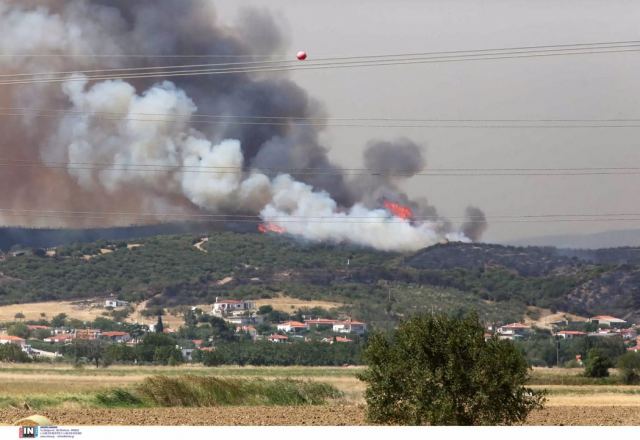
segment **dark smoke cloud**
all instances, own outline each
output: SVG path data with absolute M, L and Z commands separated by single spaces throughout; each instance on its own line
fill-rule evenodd
M 476 207 L 470 206 L 466 208 L 465 213 L 467 220 L 462 226 L 462 231 L 467 237 L 473 241 L 479 241 L 488 226 L 485 214 L 482 210 Z
M 388 199 L 411 206 L 417 216 L 438 219 L 432 223 L 347 228 L 331 224 L 300 226 L 299 234 L 319 240 L 349 240 L 386 249 L 405 249 L 434 243 L 453 230 L 449 222 L 438 217 L 436 209 L 423 199 L 412 200 L 399 188 L 399 182 L 423 170 L 426 165 L 420 146 L 407 139 L 369 142 L 363 156 L 364 167 L 388 172 L 351 177 L 329 160 L 328 149 L 318 141 L 323 125 L 296 125 L 295 118 L 321 118 L 327 115 L 322 105 L 283 73 L 236 73 L 224 75 L 139 79 L 116 81 L 33 84 L 0 89 L 0 106 L 51 109 L 69 108 L 78 113 L 40 119 L 33 115 L 0 119 L 0 157 L 10 161 L 55 161 L 69 164 L 67 168 L 15 167 L 2 169 L 0 185 L 11 190 L 0 193 L 0 207 L 29 210 L 116 211 L 128 214 L 106 218 L 52 216 L 48 218 L 27 213 L 0 216 L 4 224 L 86 226 L 125 224 L 165 220 L 163 212 L 199 213 L 204 212 L 249 213 L 262 216 L 321 215 L 384 218 L 380 200 Z M 215 58 L 210 62 L 246 60 L 257 61 L 267 54 L 279 59 L 289 56 L 282 31 L 269 14 L 261 9 L 244 9 L 234 27 L 219 24 L 212 1 L 204 0 L 74 0 L 64 1 L 6 0 L 0 4 L 1 53 L 61 55 L 52 57 L 0 57 L 0 73 L 50 72 L 199 63 L 205 59 L 160 58 L 173 54 L 234 55 L 228 60 Z M 242 125 L 227 123 L 196 124 L 191 118 L 193 112 L 240 117 L 279 116 L 281 125 Z M 94 115 L 104 111 L 132 113 L 166 113 L 176 121 L 148 123 L 106 121 Z M 182 165 L 243 167 L 237 174 L 216 175 L 190 174 L 181 171 Z M 136 163 L 152 163 L 172 170 L 136 174 L 129 168 Z M 280 177 L 273 169 L 313 169 Z M 73 162 L 91 162 L 96 169 L 86 170 L 73 169 Z M 485 227 L 468 229 L 476 239 Z M 140 218 L 139 212 L 156 213 L 156 218 Z M 122 168 L 117 172 L 102 166 L 106 163 Z M 96 57 L 95 54 L 114 54 L 118 57 Z M 387 233 L 379 231 L 385 227 L 395 228 Z M 145 54 L 142 58 L 126 54 Z

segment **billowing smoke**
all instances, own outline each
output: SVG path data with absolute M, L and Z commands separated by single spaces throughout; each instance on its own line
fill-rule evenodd
M 465 209 L 465 215 L 467 218 L 461 229 L 465 236 L 474 241 L 479 240 L 487 228 L 488 226 L 485 214 L 482 210 L 476 207 L 470 206 Z
M 417 249 L 446 239 L 459 240 L 479 239 L 486 225 L 475 222 L 458 233 L 424 200 L 412 200 L 400 190 L 400 182 L 423 170 L 427 165 L 420 147 L 408 139 L 370 142 L 364 153 L 363 166 L 372 171 L 353 177 L 331 162 L 319 140 L 320 124 L 295 124 L 295 119 L 325 117 L 323 106 L 283 74 L 237 73 L 225 75 L 95 81 L 75 71 L 172 65 L 186 62 L 169 56 L 176 54 L 202 54 L 243 56 L 242 60 L 260 60 L 259 56 L 287 57 L 283 37 L 271 17 L 260 11 L 246 10 L 233 28 L 218 23 L 211 2 L 205 0 L 65 1 L 5 0 L 0 6 L 0 54 L 0 72 L 4 75 L 46 72 L 70 72 L 65 82 L 0 86 L 0 106 L 15 114 L 0 118 L 0 160 L 17 166 L 3 167 L 0 184 L 11 191 L 0 192 L 0 219 L 6 224 L 70 226 L 161 221 L 168 213 L 256 215 L 292 234 L 311 240 L 355 243 L 387 250 Z M 236 119 L 202 120 L 197 114 L 246 117 L 277 116 L 279 124 L 238 125 Z M 383 207 L 386 200 L 410 207 L 415 218 L 395 218 Z M 44 217 L 43 210 L 74 212 L 117 212 L 118 218 L 61 214 Z M 311 170 L 315 172 L 274 172 L 274 169 Z M 47 108 L 46 117 L 36 111 Z

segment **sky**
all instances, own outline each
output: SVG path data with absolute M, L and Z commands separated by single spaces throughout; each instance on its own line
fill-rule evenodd
M 462 119 L 582 119 L 640 118 L 640 83 L 636 80 L 640 65 L 640 52 L 555 57 L 326 70 L 295 71 L 291 76 L 322 104 L 332 117 L 366 117 Z M 545 0 L 527 1 L 365 0 L 215 0 L 220 20 L 232 24 L 240 9 L 252 6 L 267 9 L 280 22 L 292 54 L 305 49 L 312 58 L 583 43 L 640 40 L 640 1 Z M 392 139 L 403 135 L 423 145 L 429 168 L 527 168 L 628 167 L 640 166 L 636 143 L 640 128 L 583 128 L 561 129 L 366 128 L 328 127 L 322 138 L 333 160 L 345 168 L 362 166 L 361 155 L 368 139 Z M 444 216 L 460 217 L 469 204 L 482 208 L 490 219 L 484 241 L 507 242 L 545 235 L 590 233 L 640 227 L 640 222 L 491 223 L 491 216 L 515 215 L 632 213 L 640 211 L 635 201 L 640 175 L 600 176 L 530 176 L 416 177 L 405 185 L 410 195 L 427 197 Z

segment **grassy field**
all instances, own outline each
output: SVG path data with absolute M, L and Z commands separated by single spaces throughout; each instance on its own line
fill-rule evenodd
M 213 378 L 229 381 L 262 381 L 280 380 L 309 381 L 327 384 L 340 391 L 340 398 L 327 400 L 318 413 L 317 424 L 333 424 L 332 420 L 342 420 L 334 413 L 339 410 L 346 424 L 364 424 L 364 385 L 356 377 L 361 367 L 206 367 L 194 365 L 173 367 L 135 366 L 115 366 L 97 369 L 93 367 L 76 368 L 63 364 L 0 364 L 0 423 L 7 423 L 9 418 L 27 408 L 32 412 L 37 410 L 58 417 L 76 417 L 80 420 L 91 420 L 95 423 L 107 423 L 118 411 L 98 398 L 117 389 L 127 391 L 135 390 L 150 377 L 166 376 L 169 381 L 188 376 L 205 383 Z M 534 369 L 531 384 L 532 388 L 548 390 L 548 401 L 545 410 L 532 414 L 531 424 L 613 424 L 640 423 L 640 386 L 626 386 L 611 384 L 615 379 L 600 381 L 581 377 L 579 369 L 545 369 Z M 180 413 L 196 424 L 205 424 L 200 418 L 194 421 L 189 417 L 201 417 L 204 412 L 175 408 L 174 418 Z M 264 423 L 284 417 L 284 409 L 259 409 L 265 416 Z M 154 420 L 144 412 L 164 414 L 162 408 L 137 408 L 141 420 Z M 244 405 L 238 405 L 224 414 L 245 414 Z M 218 424 L 227 419 L 223 417 L 210 423 Z M 304 424 L 311 419 L 301 419 Z M 177 417 L 175 423 L 180 424 Z

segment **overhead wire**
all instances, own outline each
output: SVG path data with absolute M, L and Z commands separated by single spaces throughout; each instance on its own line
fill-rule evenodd
M 405 57 L 393 56 L 385 58 L 378 58 L 354 57 L 344 60 L 337 58 L 334 62 L 330 57 L 325 60 L 299 62 L 291 61 L 280 64 L 265 62 L 261 65 L 253 67 L 240 65 L 232 67 L 204 69 L 187 69 L 175 68 L 168 70 L 156 72 L 104 75 L 75 76 L 62 78 L 46 78 L 20 79 L 5 81 L 0 81 L 0 85 L 49 83 L 84 80 L 132 79 L 205 75 L 213 75 L 237 73 L 269 72 L 295 70 L 311 70 L 332 68 L 386 66 L 431 63 L 483 60 L 492 60 L 529 57 L 540 57 L 549 56 L 628 52 L 640 51 L 638 43 L 633 45 L 607 46 L 602 47 L 549 49 L 533 51 L 528 50 L 524 51 L 520 50 L 512 51 L 505 49 L 499 51 L 489 52 L 446 55 L 428 55 Z

